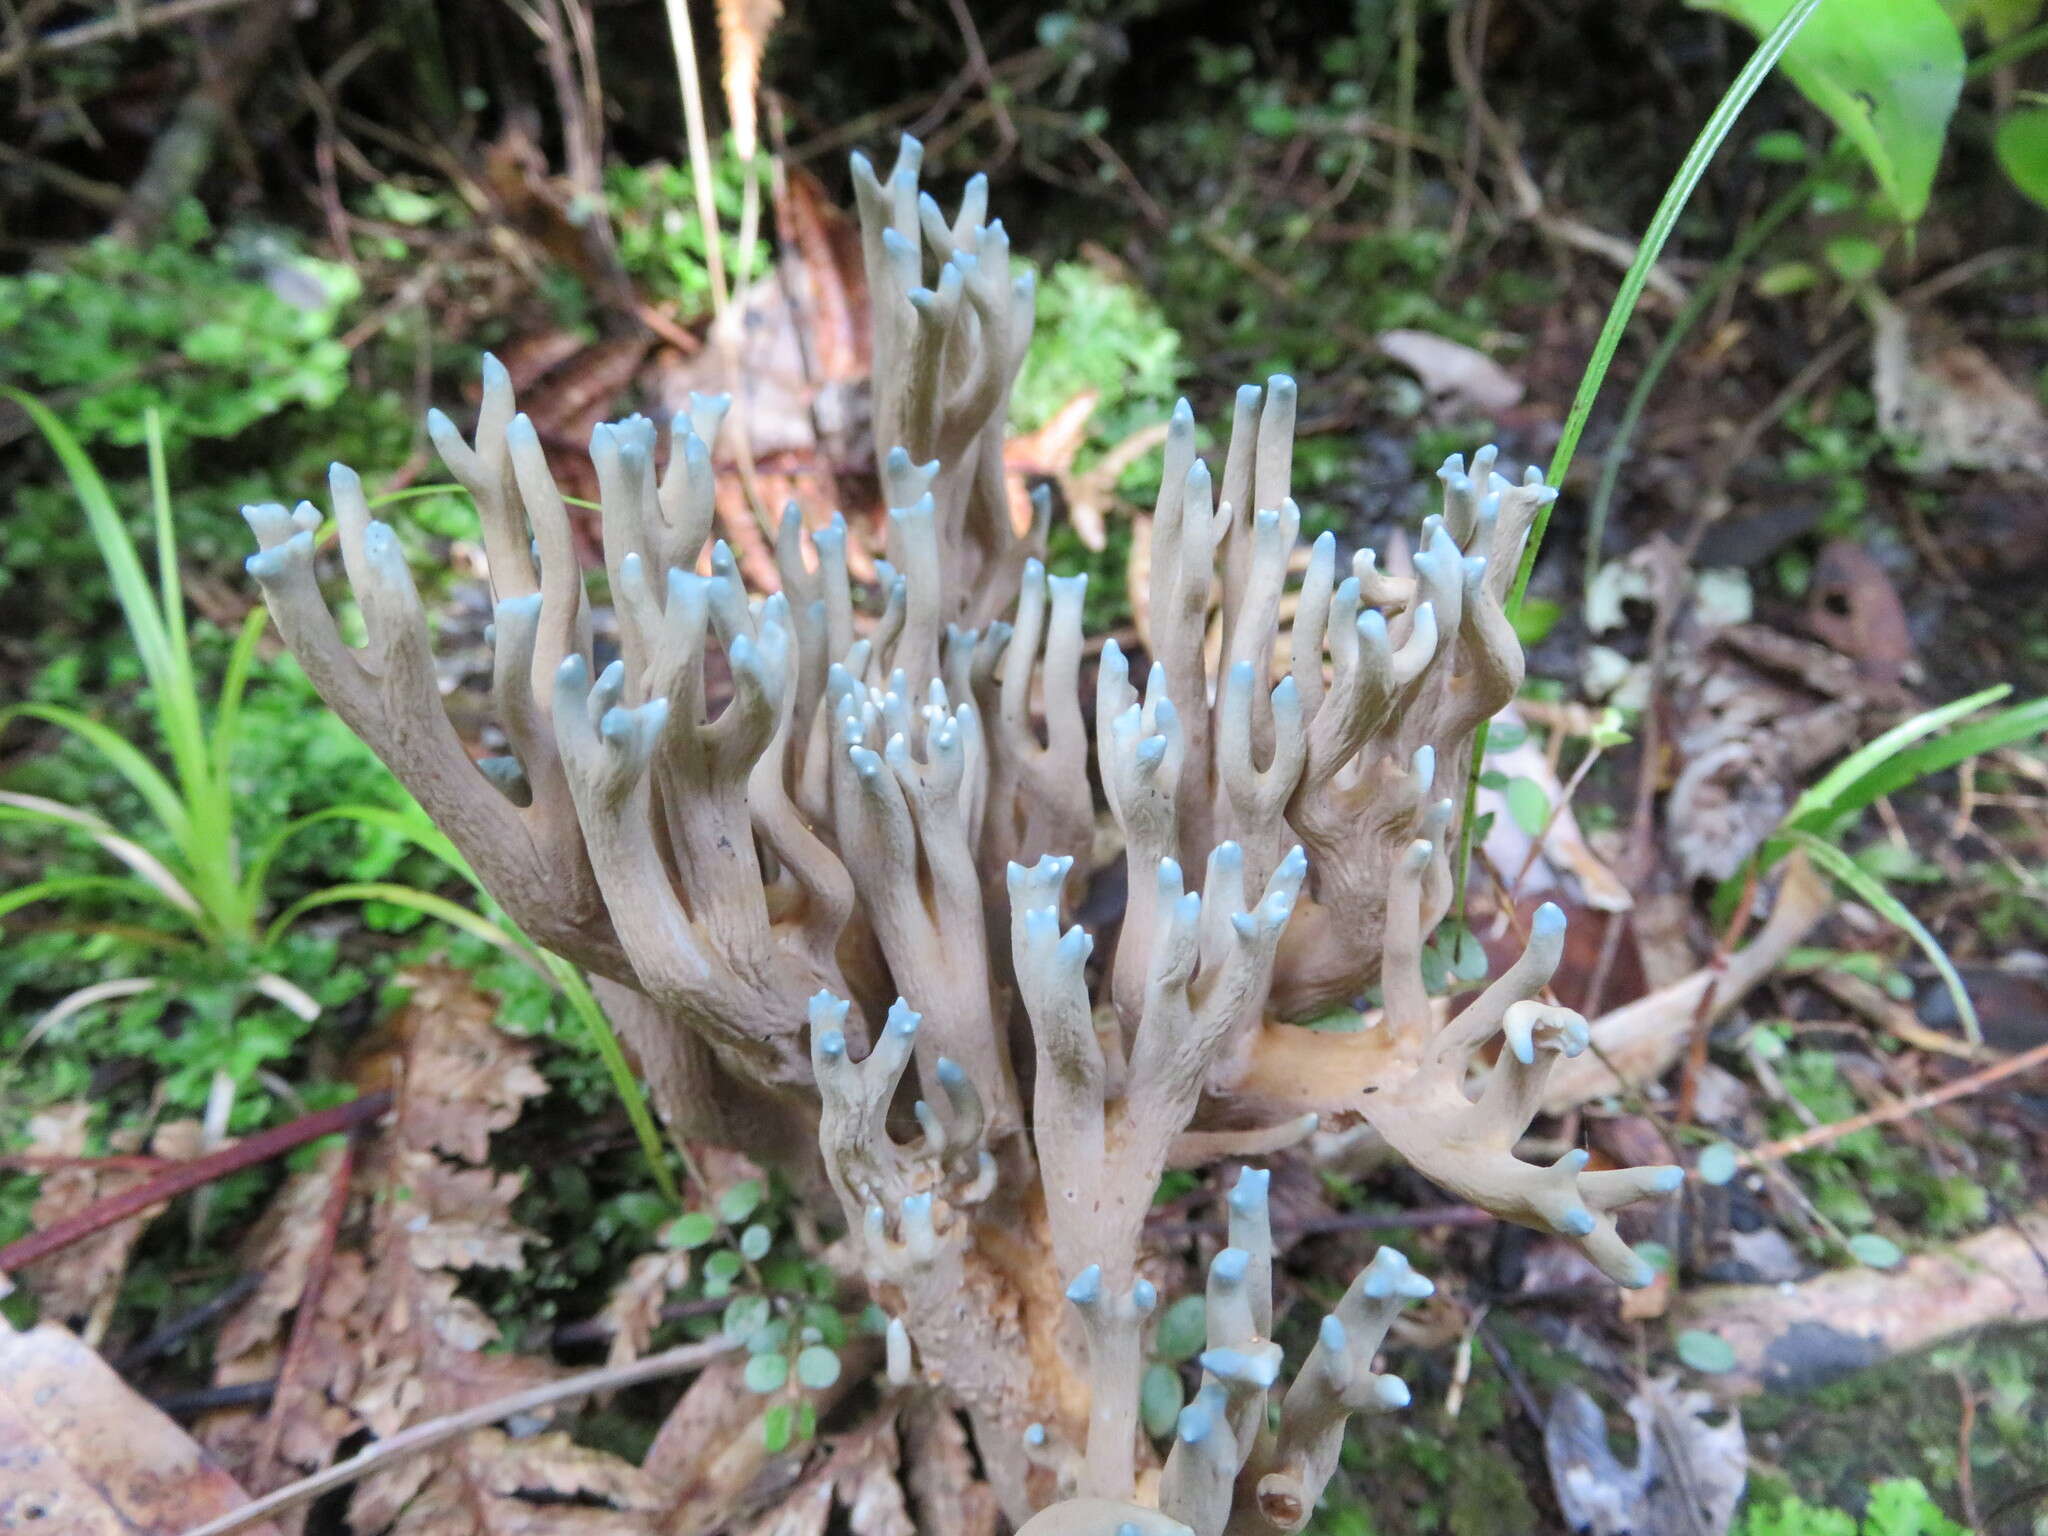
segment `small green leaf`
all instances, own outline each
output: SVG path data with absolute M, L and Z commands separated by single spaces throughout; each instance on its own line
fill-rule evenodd
M 801 1350 L 797 1357 L 796 1368 L 797 1379 L 803 1387 L 813 1390 L 823 1390 L 835 1384 L 841 1373 L 841 1364 L 838 1356 L 831 1348 L 821 1345 L 812 1345 Z
M 792 1411 L 789 1404 L 779 1404 L 767 1410 L 762 1419 L 764 1445 L 769 1454 L 778 1454 L 787 1448 L 791 1440 L 793 1417 Z
M 1697 1160 L 1696 1171 L 1703 1182 L 1717 1186 L 1728 1184 L 1738 1172 L 1739 1162 L 1736 1150 L 1726 1142 L 1716 1142 L 1703 1149 Z
M 717 1299 L 728 1295 L 743 1266 L 739 1255 L 728 1249 L 721 1249 L 712 1253 L 705 1259 L 703 1267 L 703 1290 L 707 1298 Z
M 1162 1316 L 1155 1333 L 1154 1352 L 1163 1361 L 1176 1364 L 1192 1358 L 1206 1346 L 1207 1334 L 1206 1301 L 1202 1295 L 1187 1295 L 1175 1301 Z
M 1769 298 L 1783 297 L 1810 288 L 1818 278 L 1818 273 L 1810 263 L 1795 260 L 1775 264 L 1767 268 L 1754 279 L 1752 287 L 1760 297 Z
M 1518 720 L 1508 719 L 1497 719 L 1490 724 L 1487 741 L 1487 753 L 1512 751 L 1527 741 L 1529 734 L 1527 726 Z
M 1452 970 L 1458 981 L 1475 982 L 1485 980 L 1490 970 L 1490 964 L 1484 947 L 1472 930 L 1461 924 L 1456 928 L 1453 941 Z
M 736 1338 L 747 1339 L 766 1326 L 771 1319 L 771 1307 L 766 1297 L 751 1295 L 736 1296 L 728 1305 L 721 1320 L 721 1331 Z
M 718 1198 L 719 1213 L 726 1222 L 735 1224 L 745 1221 L 759 1206 L 764 1195 L 760 1180 L 748 1179 L 731 1186 Z
M 1145 1429 L 1155 1439 L 1163 1439 L 1173 1432 L 1177 1418 L 1184 1404 L 1183 1388 L 1178 1372 L 1170 1365 L 1155 1363 L 1146 1370 L 1141 1383 L 1140 1412 Z
M 1518 828 L 1527 836 L 1533 838 L 1541 836 L 1550 816 L 1550 800 L 1543 786 L 1532 779 L 1518 776 L 1510 780 L 1504 791 L 1508 809 Z
M 789 1374 L 789 1363 L 787 1357 L 778 1353 L 765 1353 L 752 1356 L 744 1367 L 743 1380 L 749 1389 L 758 1394 L 769 1394 L 780 1390 L 786 1382 Z
M 1760 135 L 1751 147 L 1751 153 L 1755 158 L 1772 163 L 1804 163 L 1809 153 L 1805 140 L 1797 133 L 1790 130 L 1773 130 Z
M 1671 1273 L 1674 1267 L 1674 1259 L 1669 1247 L 1651 1240 L 1635 1244 L 1634 1251 L 1638 1258 L 1658 1273 Z
M 1902 1262 L 1904 1255 L 1897 1245 L 1880 1235 L 1872 1233 L 1860 1233 L 1847 1238 L 1847 1246 L 1851 1254 L 1861 1263 L 1876 1269 L 1892 1269 Z
M 1517 638 L 1525 648 L 1533 647 L 1547 637 L 1563 614 L 1563 604 L 1551 599 L 1527 598 L 1520 610 L 1512 616 L 1511 623 Z
M 1678 1334 L 1676 1348 L 1681 1361 L 1694 1370 L 1706 1374 L 1721 1374 L 1733 1369 L 1737 1363 L 1736 1351 L 1718 1335 L 1698 1330 L 1688 1330 Z
M 671 1247 L 694 1250 L 711 1241 L 718 1231 L 717 1223 L 707 1212 L 691 1211 L 678 1218 L 669 1229 L 668 1242 Z
M 790 1329 L 787 1320 L 776 1318 L 768 1321 L 751 1332 L 745 1339 L 745 1346 L 751 1355 L 783 1354 L 788 1344 Z
M 1864 282 L 1877 272 L 1883 261 L 1883 250 L 1875 241 L 1860 236 L 1847 236 L 1829 240 L 1823 249 L 1829 266 L 1843 281 L 1853 284 Z
M 2012 111 L 2001 119 L 1995 132 L 1994 147 L 1999 163 L 2013 183 L 2030 199 L 2039 205 L 2048 207 L 2048 108 L 2034 107 Z
M 766 1256 L 772 1245 L 772 1234 L 769 1228 L 759 1222 L 748 1226 L 742 1233 L 740 1239 L 740 1251 L 748 1261 L 758 1261 Z
M 1967 1039 L 1981 1044 L 1982 1032 L 1977 1013 L 1959 973 L 1939 941 L 1891 892 L 1839 848 L 1807 832 L 1794 830 L 1787 835 L 1807 852 L 1812 861 L 1880 915 L 1907 934 L 1922 950 L 1946 985 Z

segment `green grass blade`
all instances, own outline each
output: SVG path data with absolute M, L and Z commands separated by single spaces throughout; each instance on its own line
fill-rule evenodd
M 1886 731 L 1846 757 L 1799 797 L 1786 818 L 1789 825 L 1799 826 L 1815 815 L 1830 817 L 1860 779 L 1865 778 L 1914 743 L 1961 718 L 2000 700 L 2010 693 L 2010 685 L 1998 685 L 1915 716 Z M 1866 805 L 1874 795 L 1860 802 Z
M 134 876 L 82 875 L 50 877 L 0 893 L 0 918 L 34 903 L 94 893 L 123 895 L 146 902 L 163 900 L 162 893 L 150 882 Z
M 1875 768 L 1836 803 L 1845 810 L 1859 810 L 1877 798 L 1895 792 L 1928 775 L 1943 772 L 1967 760 L 2048 732 L 2048 697 L 2004 710 L 1992 717 L 1963 725 L 1938 739 L 1901 753 Z
M 642 1149 L 650 1171 L 663 1196 L 680 1212 L 684 1205 L 667 1160 L 665 1143 L 640 1085 L 603 1010 L 582 974 L 573 964 L 543 949 L 539 954 L 570 1007 L 584 1025 L 607 1070 Z
M 0 822 L 13 821 L 83 832 L 105 852 L 125 865 L 169 903 L 205 930 L 208 926 L 209 913 L 179 874 L 141 845 L 115 831 L 105 820 L 85 810 L 41 797 L 0 790 Z
M 245 892 L 253 908 L 259 902 L 270 870 L 277 856 L 292 838 L 312 826 L 335 821 L 346 821 L 398 834 L 426 852 L 432 854 L 473 884 L 476 880 L 452 842 L 422 815 L 377 805 L 351 803 L 322 808 L 285 824 L 251 863 L 244 880 Z
M 0 394 L 15 402 L 38 427 L 70 479 L 86 517 L 90 533 L 100 551 L 147 674 L 156 687 L 170 674 L 169 638 L 136 549 L 103 478 L 82 446 L 61 419 L 34 397 L 8 386 L 0 386 Z
M 210 747 L 211 768 L 214 779 L 223 786 L 227 786 L 239 729 L 240 714 L 258 645 L 269 624 L 268 609 L 259 603 L 247 616 L 231 650 L 215 705 Z
M 1982 1044 L 1981 1024 L 1961 978 L 1939 941 L 1884 885 L 1837 846 L 1809 833 L 1795 830 L 1787 834 L 1791 841 L 1806 851 L 1813 862 L 1880 915 L 1911 937 L 1937 970 L 1949 992 L 1968 1039 L 1974 1044 Z
M 158 601 L 171 658 L 181 680 L 183 694 L 189 696 L 196 692 L 191 668 L 189 644 L 184 615 L 182 586 L 177 557 L 177 545 L 160 416 L 153 407 L 145 411 L 145 436 L 151 506 L 153 514 L 158 572 Z
M 76 735 L 94 750 L 136 790 L 174 841 L 183 847 L 191 831 L 186 805 L 171 781 L 123 736 L 98 720 L 65 706 L 29 702 L 0 711 L 0 731 L 17 718 L 37 719 Z
M 410 909 L 493 944 L 545 973 L 545 967 L 526 946 L 527 941 L 457 903 L 430 892 L 391 882 L 342 882 L 311 893 L 290 905 L 270 924 L 265 933 L 265 944 L 275 944 L 295 921 L 306 912 L 324 906 L 367 901 L 380 901 Z

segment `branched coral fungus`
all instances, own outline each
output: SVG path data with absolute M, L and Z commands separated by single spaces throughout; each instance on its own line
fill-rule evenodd
M 1156 1281 L 1143 1273 L 1145 1212 L 1167 1167 L 1299 1140 L 1320 1114 L 1366 1122 L 1431 1180 L 1503 1217 L 1559 1235 L 1623 1285 L 1646 1277 L 1614 1227 L 1617 1208 L 1675 1185 L 1675 1168 L 1588 1172 L 1581 1151 L 1544 1166 L 1516 1157 L 1553 1063 L 1586 1047 L 1586 1021 L 1543 998 L 1561 949 L 1561 915 L 1538 914 L 1523 958 L 1452 1018 L 1425 992 L 1420 955 L 1450 901 L 1455 814 L 1474 729 L 1515 694 L 1523 663 L 1502 602 L 1545 487 L 1495 474 L 1491 449 L 1444 466 L 1442 507 L 1397 570 L 1316 540 L 1283 625 L 1300 521 L 1289 488 L 1296 387 L 1284 377 L 1240 391 L 1218 479 L 1201 459 L 1186 405 L 1171 420 L 1154 523 L 1146 663 L 1105 644 L 1083 717 L 1082 581 L 1045 573 L 1046 502 L 1020 527 L 1002 483 L 1003 414 L 1031 327 L 1031 295 L 976 179 L 950 222 L 917 188 L 918 150 L 909 143 L 886 181 L 854 159 L 876 331 L 875 413 L 886 514 L 878 590 L 856 589 L 849 524 L 785 510 L 774 542 L 779 591 L 749 594 L 727 546 L 710 541 L 720 400 L 696 399 L 662 431 L 639 416 L 597 428 L 591 443 L 618 654 L 600 664 L 565 503 L 503 369 L 489 360 L 473 437 L 435 413 L 431 438 L 479 508 L 495 603 L 493 697 L 509 753 L 473 763 L 442 709 L 423 612 L 395 540 L 346 468 L 330 478 L 341 558 L 369 643 L 346 645 L 317 584 L 314 508 L 248 510 L 261 550 L 249 560 L 285 638 L 326 698 L 399 774 L 520 925 L 597 975 L 661 1112 L 684 1134 L 723 1139 L 778 1164 L 845 1219 L 853 1263 L 890 1318 L 889 1377 L 965 1412 L 1011 1522 L 1034 1534 L 1297 1531 L 1332 1473 L 1348 1416 L 1402 1406 L 1407 1388 L 1372 1365 L 1398 1307 L 1431 1287 L 1384 1249 L 1323 1321 L 1313 1350 L 1283 1386 L 1263 1171 L 1242 1172 L 1230 1200 L 1230 1245 L 1209 1263 L 1203 1380 L 1161 1465 L 1138 1431 L 1139 1386 Z M 1111 945 L 1070 924 L 1096 830 L 1089 753 L 1126 860 L 1128 899 Z M 1385 1006 L 1376 1026 L 1344 1037 L 1288 1024 L 1378 983 Z

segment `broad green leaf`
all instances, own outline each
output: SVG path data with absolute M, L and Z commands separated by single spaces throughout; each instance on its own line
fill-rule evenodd
M 1735 1149 L 1726 1142 L 1716 1142 L 1703 1149 L 1697 1159 L 1696 1171 L 1701 1180 L 1711 1185 L 1725 1185 L 1733 1179 L 1739 1168 L 1739 1159 Z
M 787 1403 L 775 1405 L 761 1418 L 764 1448 L 771 1454 L 778 1454 L 787 1448 L 791 1441 L 794 1418 L 790 1407 Z
M 2002 118 L 1996 130 L 1994 144 L 1999 163 L 2016 186 L 2036 204 L 2048 207 L 2048 108 L 2034 107 L 2012 111 Z
M 779 1354 L 755 1354 L 748 1361 L 743 1372 L 745 1384 L 751 1391 L 760 1394 L 768 1394 L 780 1390 L 788 1379 L 789 1362 L 786 1356 Z
M 1813 862 L 1851 891 L 1859 899 L 1912 938 L 1937 970 L 1950 994 L 1966 1035 L 1972 1043 L 1982 1044 L 1981 1026 L 1966 988 L 1948 955 L 1933 934 L 1887 889 L 1841 849 L 1812 834 L 1795 830 L 1788 836 L 1808 853 Z
M 1859 1233 L 1847 1239 L 1847 1248 L 1859 1262 L 1876 1269 L 1890 1269 L 1902 1262 L 1904 1255 L 1895 1243 L 1880 1235 L 1872 1233 Z
M 1780 66 L 1810 102 L 1830 117 L 1868 162 L 1893 212 L 1904 222 L 1915 222 L 1923 213 L 1964 76 L 1965 60 L 1961 34 L 1938 0 L 1826 0 L 1784 52 Z M 1725 14 L 1764 36 L 1792 9 L 1792 0 L 1694 0 L 1695 5 Z

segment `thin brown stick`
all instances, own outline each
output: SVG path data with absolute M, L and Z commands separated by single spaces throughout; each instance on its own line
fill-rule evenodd
M 1935 1089 L 1895 1101 L 1844 1120 L 1823 1125 L 1749 1150 L 1741 1159 L 1743 1166 L 1754 1166 L 1810 1151 L 1867 1128 L 1893 1122 L 1968 1096 L 2005 1079 L 2048 1062 L 2048 1041 Z
M 393 1460 L 429 1449 L 460 1435 L 567 1399 L 611 1391 L 694 1370 L 739 1347 L 739 1341 L 719 1334 L 708 1340 L 680 1347 L 619 1366 L 592 1370 L 412 1426 L 372 1444 L 350 1458 L 254 1500 L 233 1511 L 186 1532 L 184 1536 L 225 1536 L 343 1487 Z
M 11 73 L 32 59 L 70 51 L 106 41 L 129 38 L 139 33 L 248 3 L 251 0 L 168 0 L 138 15 L 125 13 L 65 28 L 0 51 L 0 75 Z
M 322 1110 L 252 1136 L 236 1144 L 176 1166 L 142 1184 L 100 1200 L 75 1215 L 0 1249 L 0 1273 L 11 1272 L 168 1200 L 237 1171 L 257 1165 L 308 1142 L 370 1122 L 389 1110 L 393 1096 L 381 1089 L 350 1102 Z

